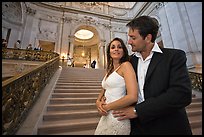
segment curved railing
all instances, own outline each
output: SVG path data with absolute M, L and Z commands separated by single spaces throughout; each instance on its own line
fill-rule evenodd
M 47 61 L 57 56 L 60 56 L 56 53 L 47 51 L 35 50 L 18 49 L 8 48 L 3 48 L 2 51 L 2 58 L 5 59 L 11 59 L 20 60 L 37 61 Z
M 14 59 L 35 60 L 44 61 L 46 62 L 41 65 L 37 66 L 34 68 L 17 75 L 2 82 L 2 135 L 13 135 L 19 128 L 21 124 L 25 119 L 29 110 L 31 109 L 35 102 L 38 98 L 40 94 L 43 90 L 46 85 L 59 67 L 59 56 L 57 53 L 38 51 L 33 51 L 8 49 L 2 49 L 3 55 L 2 53 L 2 58 L 5 59 Z M 34 58 L 36 54 L 37 54 L 39 58 L 34 59 Z M 29 54 L 29 56 L 25 56 Z

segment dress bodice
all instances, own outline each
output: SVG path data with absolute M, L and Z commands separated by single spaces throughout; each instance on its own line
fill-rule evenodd
M 114 101 L 126 95 L 126 89 L 125 82 L 124 78 L 115 71 L 113 71 L 106 79 L 106 75 L 103 79 L 102 82 L 102 87 L 106 90 L 105 92 L 106 102 L 109 103 Z

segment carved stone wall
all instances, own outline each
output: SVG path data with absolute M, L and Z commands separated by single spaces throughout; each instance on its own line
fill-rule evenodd
M 22 23 L 22 11 L 21 6 L 19 2 L 3 2 L 2 5 L 2 18 L 13 23 Z
M 202 34 L 201 29 L 202 4 L 198 2 L 192 2 L 188 3 L 182 2 L 136 2 L 132 9 L 124 8 L 117 8 L 110 5 L 110 3 L 92 2 L 58 2 L 53 2 L 49 3 L 43 2 L 30 3 L 26 2 L 27 7 L 24 11 L 21 6 L 26 4 L 17 2 L 16 3 L 4 2 L 2 5 L 2 27 L 5 32 L 10 26 L 12 30 L 9 42 L 9 47 L 12 47 L 14 43 L 17 39 L 23 39 L 22 44 L 25 48 L 30 42 L 36 46 L 37 46 L 40 39 L 50 41 L 55 43 L 55 52 L 62 54 L 63 53 L 65 54 L 69 51 L 73 51 L 73 39 L 68 38 L 75 35 L 73 34 L 82 26 L 89 26 L 93 28 L 97 31 L 98 47 L 101 40 L 106 40 L 105 44 L 100 46 L 106 46 L 108 42 L 115 37 L 120 37 L 127 43 L 128 38 L 127 33 L 128 29 L 126 25 L 132 18 L 143 15 L 148 15 L 158 19 L 160 26 L 157 42 L 163 41 L 164 47 L 183 49 L 187 54 L 188 62 L 187 61 L 188 66 L 192 66 L 195 64 L 202 64 Z M 12 24 L 12 19 L 17 21 Z M 129 45 L 127 50 L 131 51 Z M 20 27 L 17 22 L 21 22 Z M 6 35 L 3 31 L 2 34 Z

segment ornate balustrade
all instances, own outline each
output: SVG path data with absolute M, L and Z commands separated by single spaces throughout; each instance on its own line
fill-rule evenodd
M 4 49 L 2 50 L 4 58 L 15 59 L 13 58 L 20 59 L 46 61 L 48 61 L 36 67 L 31 70 L 26 71 L 2 82 L 2 135 L 13 135 L 19 128 L 21 124 L 25 119 L 27 115 L 27 114 L 32 107 L 42 91 L 51 78 L 59 67 L 59 55 L 56 53 L 38 51 L 16 50 Z M 37 59 L 33 59 L 35 54 L 39 55 Z M 27 55 L 28 55 L 29 52 L 29 59 Z
M 189 75 L 191 79 L 192 84 L 192 88 L 199 91 L 202 91 L 202 73 L 192 72 L 189 71 Z
M 21 60 L 38 61 L 47 61 L 54 58 L 54 57 L 59 56 L 57 53 L 49 52 L 49 51 L 33 50 L 19 49 L 7 48 L 3 48 L 2 51 L 2 58 L 5 59 L 10 59 Z

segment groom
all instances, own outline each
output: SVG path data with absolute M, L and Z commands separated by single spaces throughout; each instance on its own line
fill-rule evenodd
M 129 36 L 128 44 L 132 45 L 132 50 L 134 53 L 131 57 L 130 61 L 134 68 L 137 75 L 139 90 L 138 101 L 136 105 L 113 111 L 113 116 L 119 119 L 117 120 L 130 119 L 131 121 L 131 135 L 145 134 L 160 135 L 170 135 L 168 134 L 177 135 L 192 135 L 192 133 L 188 118 L 186 112 L 185 107 L 189 105 L 192 101 L 191 84 L 186 65 L 186 57 L 185 52 L 181 50 L 175 49 L 160 48 L 155 41 L 159 28 L 157 20 L 151 17 L 147 16 L 141 16 L 134 19 L 127 24 L 129 28 L 128 36 Z

